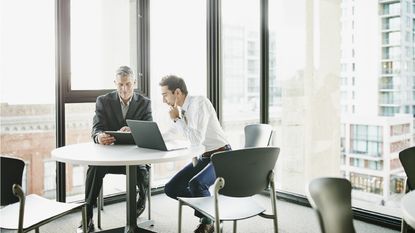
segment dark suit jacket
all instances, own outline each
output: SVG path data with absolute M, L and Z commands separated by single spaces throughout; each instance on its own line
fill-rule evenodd
M 114 91 L 98 97 L 96 101 L 96 106 L 95 115 L 93 119 L 93 126 L 91 136 L 95 143 L 97 143 L 96 138 L 95 138 L 98 133 L 104 131 L 114 131 L 118 130 L 124 126 L 127 126 L 126 121 L 123 117 L 121 108 L 120 99 L 116 91 Z M 126 119 L 143 120 L 148 121 L 152 121 L 151 103 L 149 99 L 135 92 L 130 103 L 128 111 L 126 115 Z

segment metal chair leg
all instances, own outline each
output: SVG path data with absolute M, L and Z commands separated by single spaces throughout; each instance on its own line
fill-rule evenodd
M 82 224 L 83 232 L 87 232 L 87 211 L 86 206 L 85 204 L 82 208 Z
M 100 191 L 99 196 L 97 202 L 97 215 L 98 221 L 97 221 L 98 223 L 97 224 L 99 229 L 101 229 L 101 210 L 103 210 L 103 204 L 104 206 L 103 199 L 103 186 Z
M 148 197 L 147 197 L 148 199 L 148 219 L 151 220 L 151 195 L 152 179 L 152 170 L 150 165 L 149 170 L 149 179 L 148 194 L 147 193 Z
M 402 219 L 401 228 L 401 233 L 407 233 L 408 227 L 405 221 Z
M 233 222 L 233 233 L 237 233 L 237 222 L 235 219 Z
M 181 222 L 182 218 L 182 203 L 179 199 L 179 204 L 178 219 L 178 233 L 181 233 L 181 224 L 182 220 Z
M 276 198 L 276 194 L 274 178 L 274 173 L 272 170 L 269 175 L 270 191 L 271 200 L 273 216 L 274 230 L 275 233 L 278 233 L 278 222 L 277 213 Z
M 99 198 L 100 210 L 104 210 L 104 205 L 103 190 L 103 186 L 102 186 L 99 194 Z

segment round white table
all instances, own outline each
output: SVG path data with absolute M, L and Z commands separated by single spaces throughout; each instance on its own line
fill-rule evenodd
M 415 229 L 415 191 L 412 191 L 404 195 L 401 201 L 402 216 L 405 222 L 413 228 Z
M 184 149 L 169 151 L 163 151 L 141 148 L 140 148 L 135 145 L 98 145 L 100 144 L 90 143 L 85 143 L 70 145 L 55 149 L 51 152 L 52 158 L 60 162 L 75 164 L 79 164 L 101 166 L 126 166 L 127 184 L 127 220 L 124 232 L 127 233 L 135 233 L 141 231 L 137 225 L 136 206 L 136 181 L 137 165 L 160 163 L 175 161 L 190 158 L 202 154 L 206 149 L 202 146 L 194 146 Z

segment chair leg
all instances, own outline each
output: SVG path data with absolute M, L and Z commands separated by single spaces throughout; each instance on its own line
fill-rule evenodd
M 274 179 L 274 173 L 272 170 L 269 175 L 270 187 L 271 187 L 270 191 L 272 210 L 273 214 L 274 232 L 277 233 L 278 233 L 278 221 L 277 214 L 276 197 L 276 193 Z
M 236 233 L 237 231 L 237 222 L 235 219 L 233 222 L 233 233 Z
M 225 184 L 225 180 L 221 177 L 217 177 L 214 184 L 214 198 L 215 216 L 215 232 L 219 233 L 222 232 L 222 227 L 219 214 L 219 190 L 223 188 Z
M 179 200 L 179 204 L 178 217 L 178 233 L 181 233 L 181 229 L 182 215 L 182 201 Z
M 35 227 L 35 233 L 39 233 L 40 231 L 38 226 L 36 229 Z
M 87 232 L 87 211 L 86 206 L 85 204 L 82 208 L 82 224 L 83 232 Z
M 401 228 L 401 233 L 407 233 L 408 227 L 405 221 L 402 219 Z
M 147 193 L 148 197 L 147 197 L 148 199 L 148 219 L 151 220 L 151 195 L 152 179 L 152 170 L 150 166 L 149 171 L 149 179 L 148 194 Z
M 104 205 L 103 192 L 103 188 L 102 186 L 99 194 L 99 198 L 100 210 L 104 210 Z
M 99 229 L 101 229 L 101 210 L 103 210 L 103 204 L 104 206 L 103 197 L 103 187 L 102 187 L 99 194 L 97 201 L 97 222 L 98 222 L 97 224 Z

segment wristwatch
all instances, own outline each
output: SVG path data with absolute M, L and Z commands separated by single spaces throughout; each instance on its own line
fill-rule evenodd
M 93 138 L 94 143 L 99 144 L 101 144 L 99 142 L 98 135 L 103 132 L 99 132 L 95 134 Z

